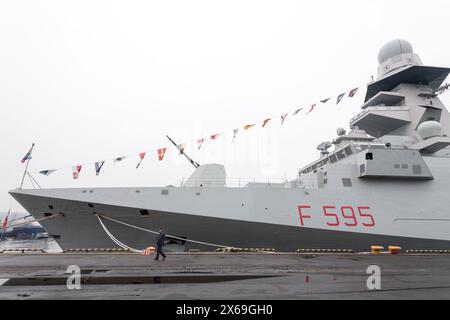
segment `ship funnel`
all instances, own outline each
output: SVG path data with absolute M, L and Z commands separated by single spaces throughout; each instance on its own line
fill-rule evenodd
M 415 54 L 412 45 L 408 41 L 400 39 L 396 39 L 389 42 L 382 47 L 379 52 L 378 57 L 379 66 L 378 71 L 378 78 L 381 78 L 398 69 L 413 65 L 424 66 L 419 56 Z

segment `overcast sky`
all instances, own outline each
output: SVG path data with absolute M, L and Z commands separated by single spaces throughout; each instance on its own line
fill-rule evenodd
M 410 1 L 390 0 L 240 1 L 110 1 L 61 1 L 20 1 L 0 0 L 0 189 L 0 211 L 23 210 L 6 192 L 19 186 L 24 167 L 20 161 L 34 141 L 36 146 L 30 166 L 31 171 L 65 168 L 48 177 L 34 175 L 42 187 L 127 186 L 158 186 L 179 183 L 180 179 L 191 174 L 193 168 L 170 147 L 165 161 L 157 162 L 156 149 L 168 145 L 164 135 L 169 134 L 179 143 L 189 142 L 187 151 L 200 163 L 225 163 L 229 178 L 295 178 L 298 169 L 319 157 L 315 147 L 323 141 L 333 139 L 337 127 L 348 128 L 349 119 L 358 112 L 365 95 L 362 88 L 353 99 L 345 98 L 338 107 L 331 101 L 306 117 L 304 112 L 280 125 L 279 115 L 311 104 L 369 82 L 372 75 L 376 76 L 378 51 L 389 39 L 402 38 L 409 40 L 426 65 L 450 66 L 450 43 L 448 39 L 450 0 Z M 117 164 L 107 163 L 100 177 L 95 177 L 93 164 L 83 167 L 79 181 L 73 181 L 70 166 L 127 155 L 134 154 L 127 161 Z M 265 129 L 255 128 L 239 135 L 232 145 L 232 130 L 264 119 L 276 117 Z M 226 133 L 215 142 L 208 141 L 200 153 L 191 141 L 216 133 Z M 137 171 L 138 152 L 150 152 Z M 441 97 L 449 105 L 450 97 L 448 93 Z

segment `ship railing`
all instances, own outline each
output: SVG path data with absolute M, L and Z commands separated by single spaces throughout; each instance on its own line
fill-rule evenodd
M 226 178 L 225 181 L 222 179 L 182 179 L 179 183 L 179 187 L 190 187 L 194 186 L 199 187 L 223 187 L 234 188 L 257 187 L 276 187 L 289 188 L 292 184 L 297 182 L 295 181 L 288 181 L 282 178 Z

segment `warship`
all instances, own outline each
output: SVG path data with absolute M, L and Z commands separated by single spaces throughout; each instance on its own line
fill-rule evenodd
M 378 77 L 367 85 L 367 92 L 360 113 L 350 120 L 350 130 L 338 129 L 334 141 L 320 143 L 318 160 L 300 169 L 294 180 L 281 183 L 250 183 L 238 187 L 229 185 L 224 165 L 208 164 L 197 166 L 190 178 L 179 187 L 50 189 L 12 190 L 8 193 L 39 221 L 62 248 L 109 248 L 118 246 L 113 238 L 130 247 L 143 249 L 154 243 L 156 235 L 145 231 L 164 228 L 172 242 L 173 250 L 203 249 L 212 250 L 215 245 L 242 248 L 273 248 L 280 251 L 314 248 L 329 249 L 340 248 L 367 251 L 371 245 L 399 246 L 405 249 L 450 249 L 450 217 L 448 191 L 450 184 L 450 114 L 438 96 L 446 87 L 444 82 L 450 72 L 449 68 L 425 66 L 408 41 L 394 40 L 383 46 L 379 53 Z

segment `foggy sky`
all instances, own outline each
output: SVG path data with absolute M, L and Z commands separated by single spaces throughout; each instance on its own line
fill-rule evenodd
M 354 99 L 345 98 L 337 108 L 334 103 L 319 106 L 316 112 L 287 119 L 284 127 L 280 126 L 279 115 L 311 104 L 369 82 L 372 75 L 376 77 L 378 51 L 384 43 L 397 37 L 409 40 L 426 65 L 450 66 L 450 44 L 447 38 L 450 4 L 449 0 L 411 1 L 318 0 L 314 1 L 99 1 L 18 1 L 0 0 L 0 202 L 0 211 L 23 210 L 6 192 L 18 186 L 25 166 L 19 162 L 34 141 L 36 145 L 29 171 L 65 168 L 49 177 L 33 174 L 43 187 L 126 186 L 155 186 L 175 184 L 192 173 L 192 168 L 167 142 L 164 135 L 169 134 L 179 143 L 189 142 L 187 151 L 199 163 L 225 163 L 230 178 L 295 178 L 298 169 L 318 157 L 317 144 L 332 140 L 338 127 L 348 128 L 349 119 L 358 113 L 365 94 L 362 88 Z M 72 180 L 70 166 L 109 159 L 129 154 L 135 155 L 120 164 L 107 163 L 100 177 L 95 177 L 93 165 L 85 166 L 78 181 Z M 256 128 L 240 134 L 232 145 L 232 129 L 276 116 L 266 129 Z M 222 132 L 227 134 L 215 142 L 207 142 L 201 152 L 197 152 L 192 140 Z M 164 146 L 169 148 L 166 161 L 157 162 L 156 149 Z M 147 158 L 137 171 L 138 152 L 148 151 Z M 450 104 L 450 94 L 440 96 L 446 104 Z

